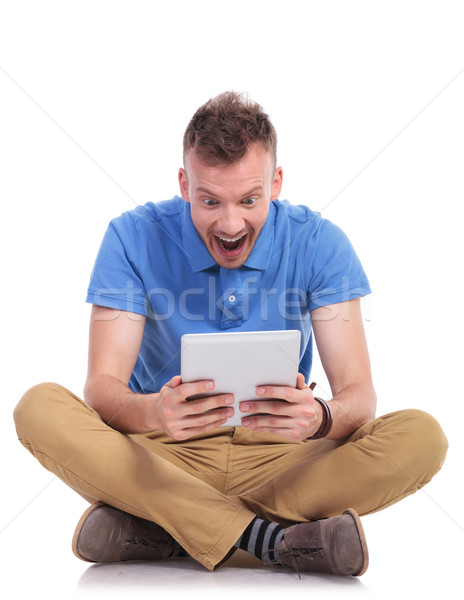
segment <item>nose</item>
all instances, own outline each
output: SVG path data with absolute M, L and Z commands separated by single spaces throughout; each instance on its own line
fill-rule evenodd
M 217 222 L 218 233 L 222 234 L 226 237 L 233 238 L 244 233 L 246 229 L 246 225 L 241 213 L 240 208 L 236 207 L 224 206 L 221 209 L 221 213 Z

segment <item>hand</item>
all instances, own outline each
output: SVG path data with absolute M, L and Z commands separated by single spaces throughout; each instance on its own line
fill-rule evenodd
M 208 394 L 214 391 L 214 381 L 203 381 L 181 384 L 181 376 L 175 376 L 166 384 L 162 387 L 155 401 L 154 414 L 158 429 L 162 429 L 169 436 L 177 440 L 183 440 L 224 424 L 234 413 L 234 409 L 228 405 L 233 404 L 235 398 L 230 394 L 224 394 L 192 400 L 186 399 L 197 394 Z
M 297 388 L 282 386 L 260 386 L 255 393 L 267 399 L 240 402 L 240 412 L 259 413 L 261 414 L 242 418 L 242 426 L 248 427 L 253 430 L 263 431 L 286 437 L 293 441 L 306 439 L 316 433 L 322 421 L 322 410 L 319 403 L 315 401 L 311 390 L 305 383 L 304 377 L 300 372 L 297 377 Z

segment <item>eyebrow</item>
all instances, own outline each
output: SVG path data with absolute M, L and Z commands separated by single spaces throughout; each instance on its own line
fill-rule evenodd
M 261 192 L 263 188 L 261 187 L 263 186 L 259 185 L 253 188 L 248 192 L 241 197 L 246 198 L 251 196 L 256 193 Z M 206 194 L 212 196 L 216 196 L 214 192 L 213 192 L 207 188 L 202 186 L 197 187 L 197 192 L 205 193 Z

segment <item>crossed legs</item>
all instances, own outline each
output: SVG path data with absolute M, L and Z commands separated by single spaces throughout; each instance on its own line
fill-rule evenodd
M 196 560 L 211 570 L 221 562 L 255 516 L 286 525 L 338 515 L 351 506 L 360 514 L 367 514 L 384 508 L 419 489 L 429 481 L 440 468 L 446 455 L 447 441 L 440 427 L 433 417 L 421 411 L 409 410 L 386 415 L 364 426 L 343 441 L 317 440 L 296 444 L 240 428 L 222 428 L 212 431 L 209 437 L 176 442 L 159 432 L 143 435 L 124 435 L 105 424 L 96 412 L 69 391 L 56 384 L 40 384 L 27 391 L 16 408 L 14 416 L 19 439 L 40 463 L 90 502 L 101 501 L 116 508 L 160 525 Z

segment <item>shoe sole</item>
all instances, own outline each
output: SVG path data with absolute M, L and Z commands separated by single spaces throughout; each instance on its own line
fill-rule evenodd
M 104 506 L 104 502 L 97 502 L 88 507 L 81 517 L 78 523 L 73 536 L 72 543 L 72 550 L 75 556 L 81 560 L 87 562 L 94 562 L 84 557 L 79 553 L 77 548 L 78 540 L 81 530 L 86 520 L 91 513 L 99 507 Z
M 368 567 L 369 563 L 369 557 L 368 552 L 367 545 L 364 532 L 359 516 L 355 510 L 350 508 L 345 511 L 344 510 L 344 514 L 348 514 L 352 517 L 356 524 L 360 541 L 362 547 L 364 560 L 362 565 L 359 571 L 353 574 L 355 576 L 359 576 L 363 575 L 366 571 Z

